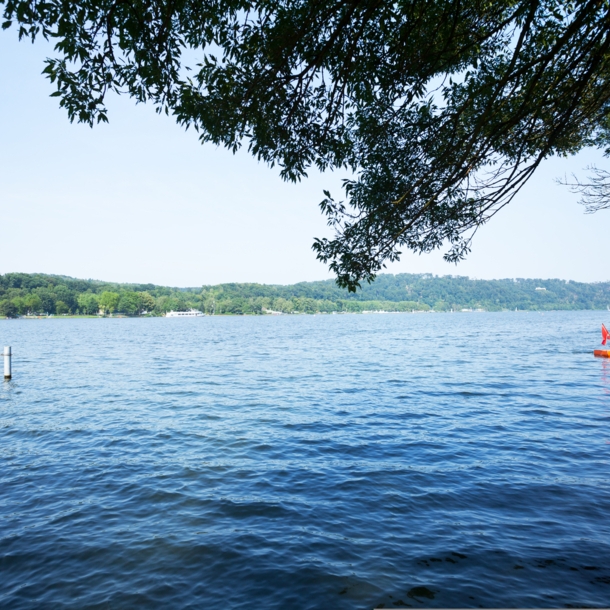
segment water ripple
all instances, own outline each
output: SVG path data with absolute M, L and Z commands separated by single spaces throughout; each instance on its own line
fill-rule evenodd
M 441 607 L 605 607 L 610 597 L 610 431 L 610 362 L 591 358 L 602 319 L 598 313 L 572 312 L 530 316 L 521 313 L 371 316 L 298 316 L 247 318 L 0 321 L 0 343 L 13 345 L 15 379 L 0 387 L 0 606 L 13 608 L 199 608 L 203 606 L 277 609 Z M 451 340 L 438 345 L 449 328 Z

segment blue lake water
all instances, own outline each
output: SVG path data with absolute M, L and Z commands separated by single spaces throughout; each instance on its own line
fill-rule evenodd
M 600 325 L 610 314 L 602 312 L 502 313 L 224 317 L 185 319 L 68 319 L 0 321 L 0 344 L 13 346 L 13 381 L 0 385 L 0 606 L 10 608 L 168 608 L 361 609 L 411 607 L 534 607 L 609 606 L 610 597 L 610 362 L 591 356 L 600 341 Z

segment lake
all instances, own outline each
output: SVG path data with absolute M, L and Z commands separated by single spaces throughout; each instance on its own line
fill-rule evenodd
M 13 380 L 0 385 L 0 606 L 8 608 L 170 608 L 359 609 L 417 607 L 607 607 L 610 597 L 610 362 L 591 355 L 600 342 L 600 323 L 610 321 L 608 312 L 486 313 L 113 319 L 0 320 L 0 344 L 13 347 Z

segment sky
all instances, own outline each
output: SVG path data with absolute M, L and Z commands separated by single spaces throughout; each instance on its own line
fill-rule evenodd
M 110 99 L 109 124 L 93 127 L 70 123 L 57 98 L 48 97 L 54 88 L 41 74 L 45 58 L 53 53 L 46 43 L 18 42 L 14 29 L 0 33 L 0 274 L 11 272 L 46 273 L 98 280 L 184 286 L 237 282 L 285 284 L 333 277 L 310 249 L 314 237 L 331 236 L 318 206 L 325 188 L 338 195 L 344 174 L 310 172 L 310 177 L 297 185 L 281 181 L 277 168 L 268 168 L 241 150 L 237 155 L 209 144 L 201 145 L 194 131 L 184 131 L 172 118 L 155 114 L 153 106 L 137 105 L 126 96 Z M 508 278 L 558 278 L 589 282 L 610 280 L 607 231 L 610 227 L 610 210 L 586 215 L 576 196 L 555 180 L 571 172 L 586 178 L 586 165 L 609 166 L 600 151 L 588 150 L 568 159 L 547 160 L 513 202 L 477 232 L 470 256 L 456 266 L 442 261 L 442 251 L 424 255 L 404 254 L 400 262 L 389 265 L 385 272 L 468 276 L 481 279 Z

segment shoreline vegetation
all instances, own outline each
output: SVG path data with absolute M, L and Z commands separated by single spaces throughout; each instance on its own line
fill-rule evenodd
M 82 280 L 64 276 L 37 274 L 10 273 L 0 276 L 0 317 L 8 318 L 73 317 L 93 317 L 108 316 L 121 317 L 162 316 L 169 311 L 185 311 L 195 309 L 209 315 L 261 315 L 371 313 L 407 313 L 522 310 L 531 311 L 607 309 L 610 305 L 610 282 L 586 283 L 554 279 L 547 280 L 531 279 L 476 280 L 461 276 L 436 276 L 429 274 L 382 274 L 371 285 L 365 285 L 355 294 L 339 288 L 333 280 L 300 283 L 292 285 L 273 285 L 234 283 L 192 288 L 176 288 L 145 284 L 124 284 L 91 280 Z

